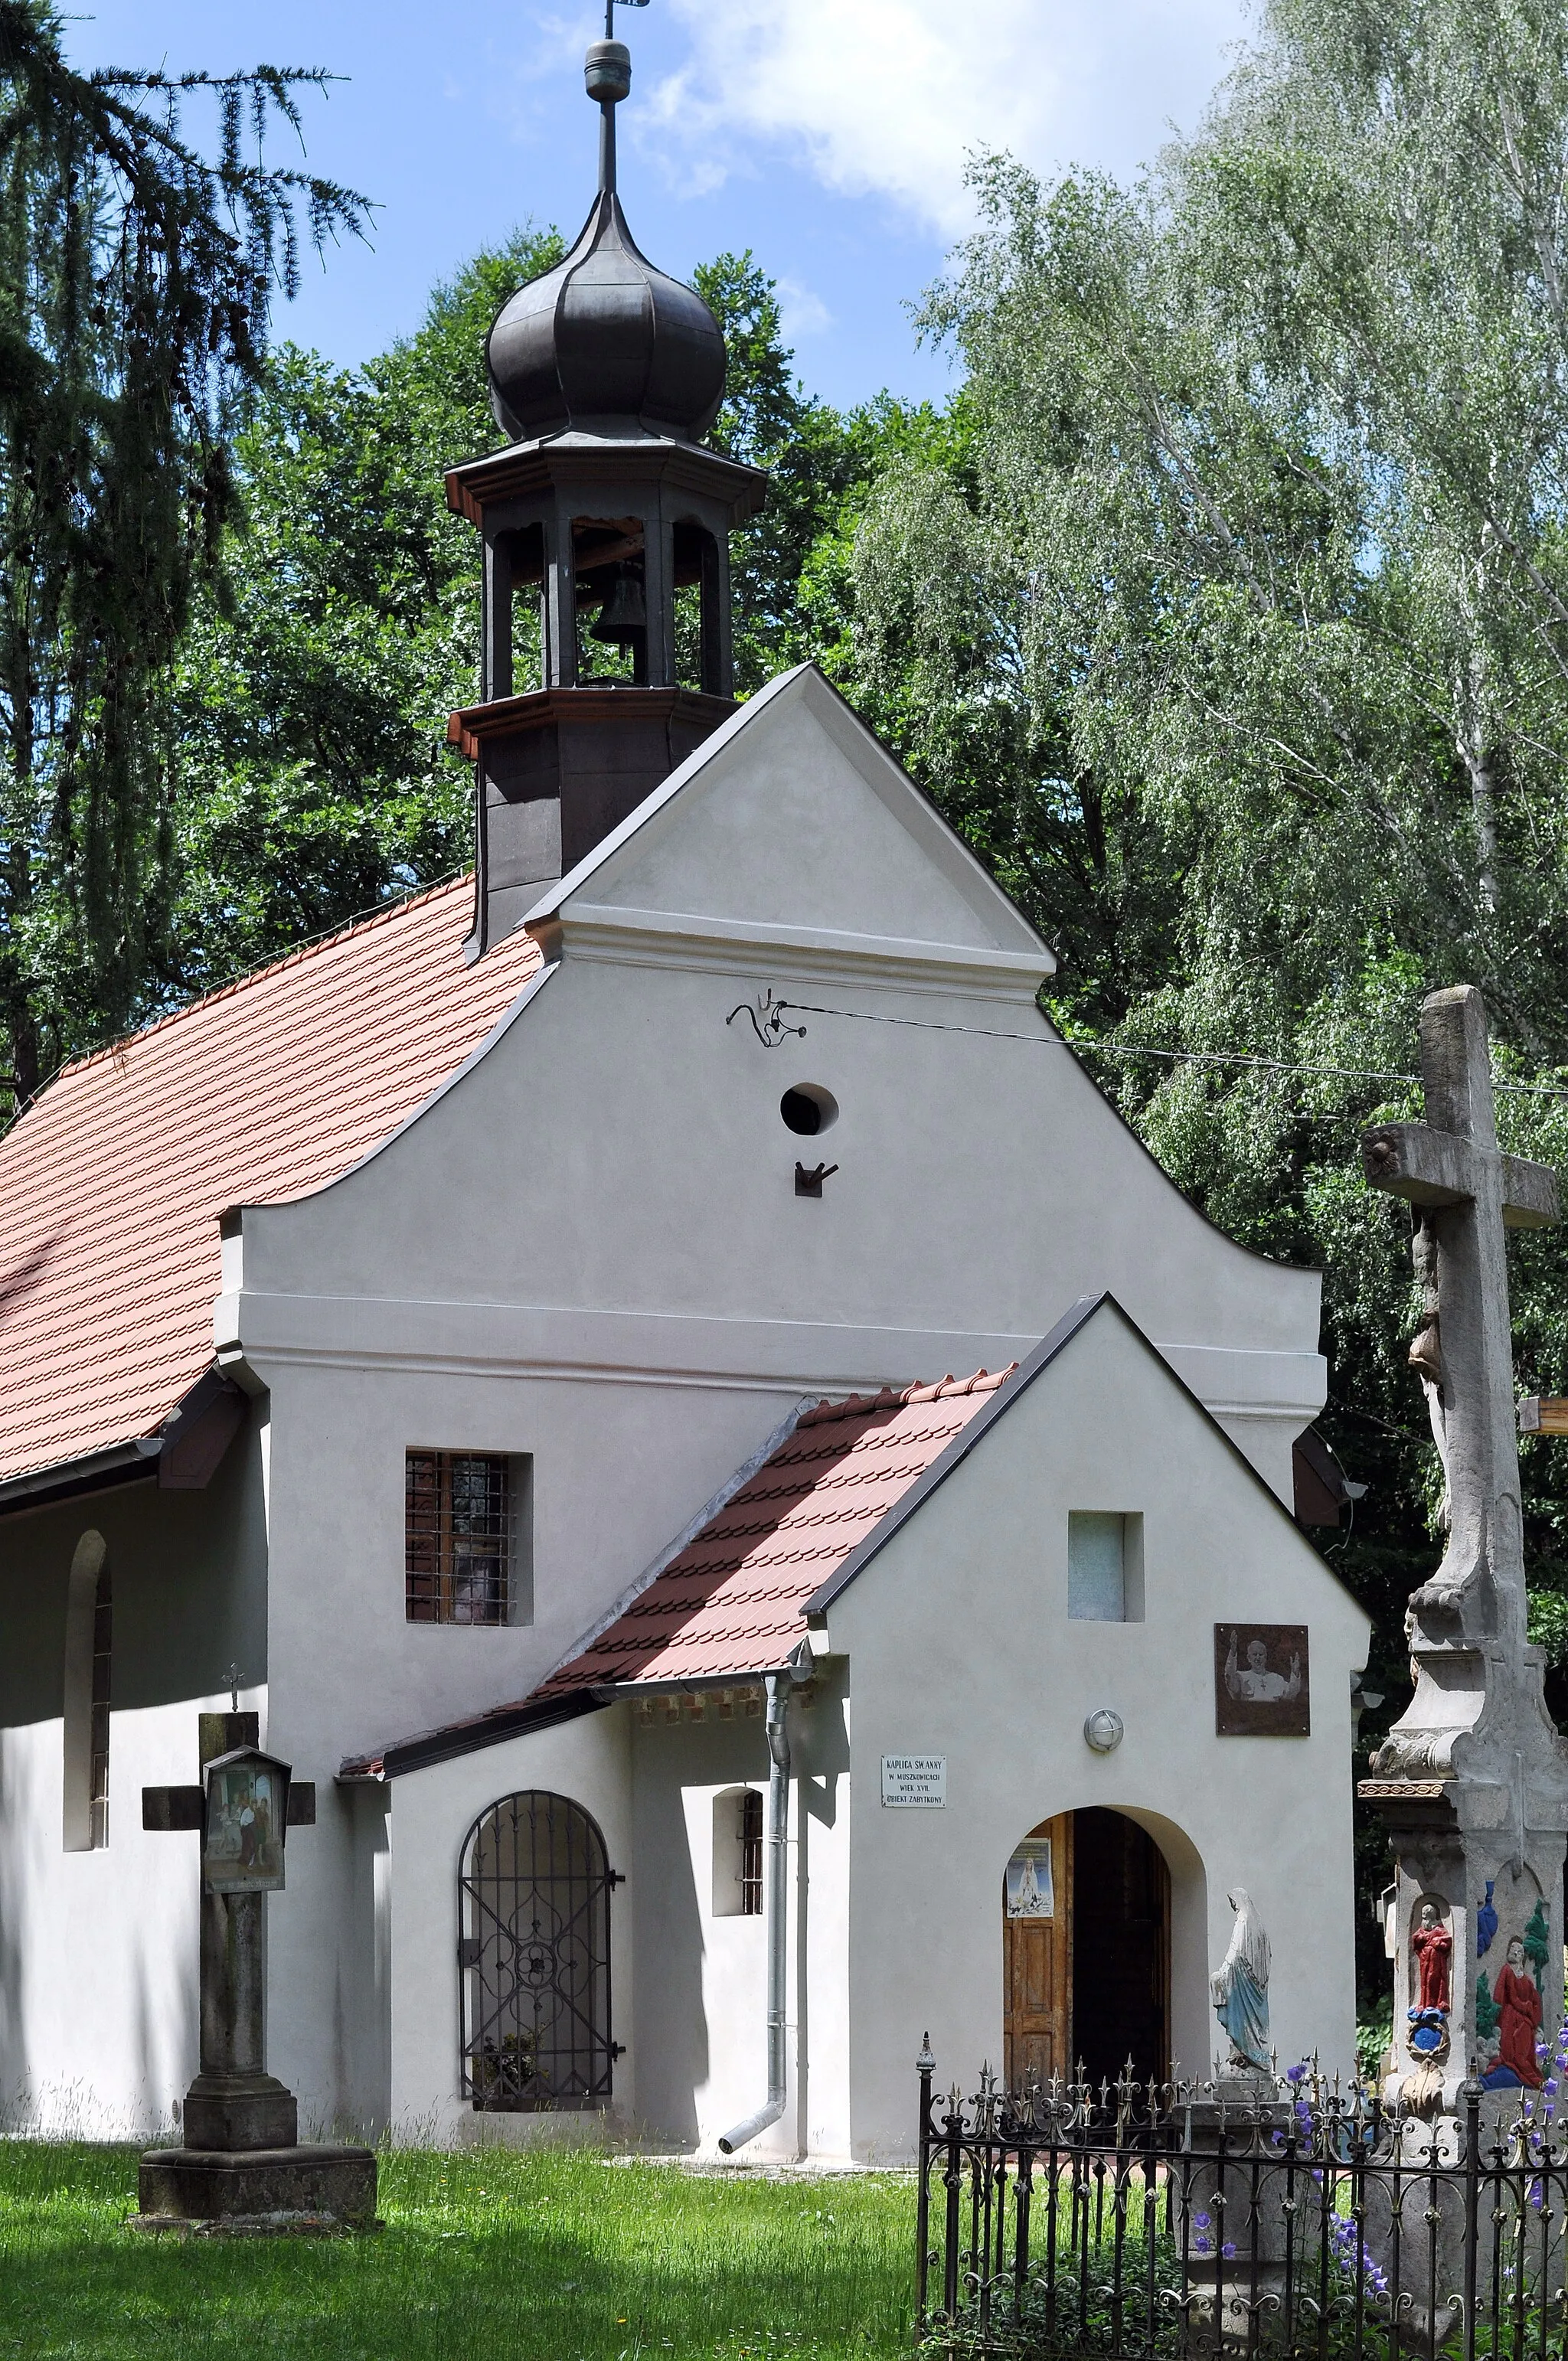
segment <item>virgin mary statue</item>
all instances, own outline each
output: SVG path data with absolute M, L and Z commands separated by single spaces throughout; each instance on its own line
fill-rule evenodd
M 1231 2042 L 1231 2066 L 1266 2072 L 1270 2070 L 1268 1996 L 1270 1949 L 1268 1939 L 1249 1894 L 1239 1886 L 1227 1896 L 1236 1916 L 1223 1965 L 1211 1979 L 1214 2009 Z

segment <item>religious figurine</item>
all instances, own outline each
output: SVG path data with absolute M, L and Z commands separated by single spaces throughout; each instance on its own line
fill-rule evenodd
M 1247 1643 L 1245 1669 L 1238 1668 L 1236 1631 L 1232 1630 L 1224 1669 L 1225 1685 L 1230 1696 L 1252 1702 L 1275 1702 L 1293 1700 L 1299 1695 L 1301 1683 L 1299 1654 L 1292 1654 L 1288 1676 L 1269 1671 L 1266 1643 L 1256 1636 Z
M 1235 1916 L 1229 1947 L 1221 1969 L 1211 1979 L 1213 2006 L 1231 2044 L 1230 2065 L 1245 2070 L 1270 2071 L 1268 1993 L 1270 1943 L 1247 1890 L 1237 1886 L 1227 1895 Z
M 1494 1902 L 1495 1880 L 1486 1879 L 1485 1899 L 1476 1913 L 1477 1958 L 1486 1956 L 1497 1931 L 1498 1916 Z
M 1441 1530 L 1449 1531 L 1451 1521 L 1447 1420 L 1442 1389 L 1437 1237 L 1431 1216 L 1417 1210 L 1414 1214 L 1410 1256 L 1421 1298 L 1420 1324 L 1410 1345 L 1408 1357 L 1421 1384 L 1443 1479 L 1438 1516 Z
M 1541 2083 L 1541 2070 L 1536 2056 L 1536 2038 L 1542 2021 L 1542 2005 L 1539 1987 L 1526 1970 L 1524 1941 L 1516 1936 L 1508 1945 L 1506 1963 L 1498 1969 L 1491 1998 L 1497 2012 L 1497 2053 L 1483 2081 L 1489 2089 L 1519 2086 L 1536 2090 Z
M 1442 1923 L 1433 1904 L 1422 1904 L 1419 1924 L 1410 1938 L 1410 1949 L 1418 1963 L 1419 1982 L 1418 2009 L 1447 2011 L 1451 2004 L 1452 1935 Z

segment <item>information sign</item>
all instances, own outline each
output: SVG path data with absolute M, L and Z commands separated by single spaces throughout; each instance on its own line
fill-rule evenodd
M 882 1757 L 882 1801 L 884 1806 L 938 1808 L 945 1806 L 946 1761 L 942 1757 L 911 1754 L 894 1754 Z

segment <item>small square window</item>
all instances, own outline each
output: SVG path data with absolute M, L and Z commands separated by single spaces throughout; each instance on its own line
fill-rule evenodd
M 1143 1620 L 1142 1516 L 1119 1512 L 1073 1511 L 1069 1516 L 1069 1614 L 1070 1619 L 1118 1622 Z
M 499 1625 L 512 1620 L 513 1564 L 516 1552 L 515 1492 L 512 1461 L 505 1455 L 411 1450 L 406 1455 L 406 1613 L 409 1620 L 468 1625 Z

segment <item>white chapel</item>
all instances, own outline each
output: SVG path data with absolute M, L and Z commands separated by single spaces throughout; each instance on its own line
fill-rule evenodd
M 195 1777 L 197 1713 L 240 1702 L 318 1802 L 267 1914 L 268 2049 L 309 2124 L 449 2138 L 593 2127 L 708 2153 L 895 2161 L 914 2146 L 916 2056 L 927 2031 L 942 2074 L 1203 2070 L 1220 2042 L 1209 1994 L 1245 1887 L 1271 1940 L 1270 2035 L 1280 2058 L 1352 2055 L 1351 1726 L 1368 1622 L 1291 1513 L 1323 1391 L 1319 1280 L 1231 1244 L 1169 1182 L 1038 1008 L 1053 955 L 921 792 L 809 665 L 733 702 L 727 538 L 767 486 L 704 443 L 723 393 L 723 339 L 703 303 L 637 253 L 613 185 L 619 44 L 594 45 L 607 138 L 599 193 L 572 254 L 502 309 L 487 350 L 503 445 L 446 478 L 484 555 L 481 694 L 452 729 L 477 765 L 477 866 L 67 1067 L 0 1141 L 0 2114 L 114 2136 L 168 2125 L 196 2062 L 199 1876 L 194 1839 L 143 1823 L 142 1790 Z

